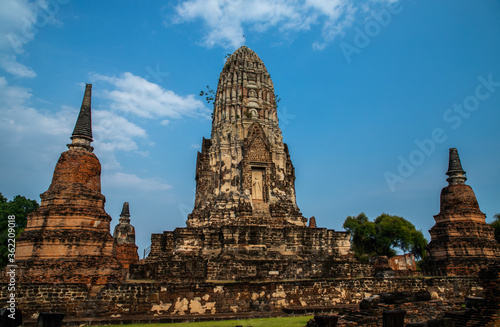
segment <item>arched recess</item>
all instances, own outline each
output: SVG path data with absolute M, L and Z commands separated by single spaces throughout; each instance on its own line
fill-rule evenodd
M 248 190 L 253 203 L 266 203 L 269 199 L 269 185 L 271 173 L 272 159 L 270 146 L 262 126 L 258 122 L 254 122 L 249 128 L 245 139 L 244 146 L 243 177 L 243 185 L 244 189 Z

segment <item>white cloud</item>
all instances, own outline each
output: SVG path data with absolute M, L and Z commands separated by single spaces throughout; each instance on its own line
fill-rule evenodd
M 132 151 L 143 156 L 146 152 L 140 150 L 140 146 L 136 143 L 138 139 L 146 140 L 148 136 L 146 130 L 129 121 L 124 117 L 118 115 L 112 112 L 104 110 L 93 110 L 92 115 L 93 127 L 94 151 L 99 158 L 103 166 L 103 170 L 114 171 L 122 169 L 122 166 L 116 158 L 116 152 L 121 151 L 127 152 Z
M 36 19 L 36 8 L 26 0 L 2 0 L 0 3 L 0 50 L 5 51 L 10 49 L 12 52 L 21 53 L 25 44 L 33 40 L 34 34 L 32 30 L 33 25 Z
M 0 178 L 3 188 L 11 191 L 25 189 L 34 191 L 33 197 L 38 192 L 45 190 L 50 179 L 49 175 L 55 164 L 60 153 L 66 150 L 65 144 L 69 143 L 69 138 L 71 131 L 70 126 L 75 123 L 76 113 L 64 109 L 54 113 L 38 110 L 30 105 L 32 96 L 30 89 L 22 87 L 8 85 L 4 77 L 0 77 L 0 147 L 2 151 L 0 158 L 0 167 L 5 167 L 0 173 Z
M 30 68 L 25 65 L 18 62 L 18 56 L 24 53 L 24 49 L 25 45 L 33 40 L 40 29 L 48 25 L 59 25 L 63 24 L 55 18 L 60 8 L 60 3 L 65 2 L 60 0 L 39 0 L 35 1 L 21 0 L 2 0 L 0 3 L 0 68 L 17 77 L 24 78 L 31 78 L 36 76 L 35 72 Z
M 71 133 L 77 118 L 78 111 L 77 107 L 62 106 L 60 110 L 53 112 L 37 109 L 29 105 L 32 96 L 29 89 L 16 86 L 9 86 L 5 78 L 0 76 L 0 136 L 2 147 L 15 150 L 14 157 L 24 156 L 28 147 L 32 151 L 31 155 L 38 158 L 46 157 L 44 148 L 51 147 L 60 152 L 64 149 L 64 145 L 70 142 Z M 138 139 L 147 140 L 147 134 L 144 129 L 113 112 L 101 110 L 93 110 L 93 129 L 94 145 L 104 166 L 113 169 L 122 168 L 114 156 L 117 151 L 135 151 L 143 155 L 147 152 L 139 151 Z
M 17 77 L 25 78 L 32 78 L 36 76 L 36 73 L 30 68 L 16 61 L 16 57 L 13 55 L 0 54 L 0 66 L 9 73 Z
M 324 23 L 322 30 L 323 42 L 313 42 L 313 49 L 318 50 L 323 50 L 327 44 L 333 42 L 336 37 L 344 35 L 345 30 L 353 25 L 355 20 L 355 16 L 357 9 L 349 3 L 345 8 L 343 15 L 343 19 L 339 19 L 338 17 L 330 19 Z
M 322 41 L 313 43 L 313 49 L 321 50 L 354 23 L 357 6 L 369 6 L 388 1 L 393 2 L 398 0 L 372 0 L 355 2 L 350 0 L 216 0 L 184 0 L 175 8 L 176 16 L 172 18 L 171 22 L 176 23 L 191 22 L 199 19 L 204 22 L 207 31 L 202 42 L 209 47 L 216 45 L 235 49 L 244 43 L 245 28 L 258 32 L 263 32 L 272 27 L 277 27 L 281 33 L 288 35 L 293 32 L 310 30 L 313 25 L 322 26 Z
M 29 89 L 21 87 L 8 86 L 8 84 L 5 77 L 0 76 L 0 96 L 2 107 L 0 107 L 4 109 L 18 106 L 23 105 L 27 100 L 31 98 L 31 94 Z
M 99 110 L 93 110 L 93 136 L 96 148 L 100 149 L 102 151 L 114 151 L 118 150 L 127 151 L 137 150 L 139 148 L 135 140 L 137 138 L 147 139 L 147 132 L 142 128 L 127 120 L 127 119 L 109 111 Z
M 213 0 L 209 1 L 203 0 L 189 0 L 183 2 L 175 8 L 177 15 L 174 19 L 174 23 L 186 22 L 198 19 L 202 19 L 208 27 L 208 32 L 205 36 L 204 43 L 208 46 L 219 45 L 230 48 L 235 48 L 244 43 L 244 36 L 243 25 L 248 25 L 255 30 L 261 32 L 267 30 L 270 26 L 275 26 L 279 23 L 284 25 L 286 29 L 303 29 L 309 27 L 306 18 L 297 10 L 296 6 L 288 4 L 283 0 L 276 0 L 272 1 L 264 0 Z
M 112 109 L 146 118 L 179 118 L 183 116 L 191 116 L 208 115 L 208 110 L 200 100 L 196 99 L 194 95 L 181 96 L 170 90 L 164 89 L 158 85 L 150 82 L 143 78 L 126 72 L 117 77 L 112 77 L 95 74 L 91 76 L 93 80 L 106 82 L 115 88 L 111 90 L 105 90 L 101 93 L 111 101 L 110 106 Z
M 168 190 L 172 188 L 172 186 L 167 184 L 160 180 L 153 178 L 141 178 L 133 174 L 129 174 L 121 172 L 119 172 L 112 174 L 107 174 L 103 176 L 103 184 L 107 187 L 121 190 L 126 189 L 133 190 L 134 193 L 141 192 L 149 192 L 164 191 Z
M 23 87 L 9 86 L 5 78 L 0 76 L 0 114 L 1 112 L 0 126 L 2 141 L 5 145 L 16 146 L 27 140 L 38 142 L 43 135 L 50 135 L 58 137 L 65 135 L 70 136 L 70 124 L 74 123 L 75 117 L 75 113 L 68 110 L 62 110 L 55 113 L 43 113 L 34 108 L 29 106 L 28 103 L 32 96 L 29 89 Z

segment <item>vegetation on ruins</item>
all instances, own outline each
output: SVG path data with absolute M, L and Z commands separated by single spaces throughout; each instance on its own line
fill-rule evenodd
M 208 85 L 206 85 L 206 92 L 205 90 L 201 90 L 199 94 L 199 96 L 204 97 L 207 104 L 213 103 L 215 99 L 216 91 Z M 274 102 L 275 107 L 278 108 L 279 103 L 281 99 L 278 94 L 275 93 Z M 243 96 L 241 95 L 240 94 L 239 99 L 241 101 L 243 100 Z
M 206 86 L 207 90 L 206 91 L 202 90 L 200 92 L 199 96 L 205 97 L 205 101 L 208 103 L 212 103 L 214 101 L 215 97 L 215 91 L 208 85 Z
M 37 209 L 40 205 L 34 200 L 28 199 L 23 196 L 17 195 L 10 201 L 0 193 L 0 268 L 7 266 L 8 250 L 7 240 L 8 236 L 8 216 L 13 215 L 15 216 L 15 223 L 16 237 L 23 231 L 27 223 L 27 215 Z
M 216 90 L 215 90 L 211 87 L 209 85 L 205 85 L 207 90 L 201 90 L 199 94 L 199 96 L 204 97 L 207 104 L 214 103 L 216 94 Z M 274 104 L 277 110 L 280 100 L 281 102 L 281 98 L 275 92 L 274 100 Z M 224 58 L 225 59 L 229 58 L 232 54 L 233 53 L 227 53 Z M 225 69 L 229 67 L 230 63 L 226 61 L 224 68 Z M 241 94 L 239 97 L 239 101 L 243 101 L 243 97 Z M 252 118 L 251 115 L 248 117 L 248 114 L 247 117 Z M 221 101 L 219 101 L 219 104 L 221 104 Z M 213 117 L 213 112 L 212 114 L 212 119 Z
M 397 250 L 413 253 L 416 259 L 424 259 L 426 256 L 426 247 L 428 242 L 424 237 L 421 231 L 416 230 L 415 226 L 410 222 L 402 217 L 390 215 L 384 213 L 378 217 L 372 223 L 364 213 L 360 213 L 357 217 L 350 216 L 344 221 L 343 228 L 351 233 L 351 240 L 353 249 L 357 258 L 362 260 L 366 260 L 371 257 L 382 256 L 386 256 L 391 257 L 397 254 Z
M 494 221 L 489 225 L 494 228 L 495 238 L 499 243 L 500 241 L 500 213 L 498 213 L 494 215 L 495 221 Z

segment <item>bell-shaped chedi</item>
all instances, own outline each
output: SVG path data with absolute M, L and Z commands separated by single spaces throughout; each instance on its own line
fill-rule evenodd
M 447 172 L 449 185 L 441 190 L 440 213 L 434 217 L 436 223 L 430 231 L 431 241 L 428 246 L 428 257 L 426 265 L 427 274 L 435 275 L 475 275 L 484 268 L 500 259 L 500 244 L 494 239 L 494 231 L 485 221 L 486 215 L 480 211 L 477 199 L 471 187 L 465 184 L 466 177 L 458 155 L 457 149 L 451 147 L 449 155 L 449 167 Z
M 214 105 L 211 138 L 202 140 L 202 148 L 197 157 L 196 176 L 196 194 L 194 208 L 187 220 L 187 227 L 152 235 L 150 255 L 138 264 L 130 266 L 130 276 L 137 279 L 180 280 L 264 280 L 362 276 L 370 273 L 370 268 L 357 262 L 350 247 L 350 234 L 316 227 L 315 218 L 307 227 L 307 220 L 300 212 L 296 202 L 295 187 L 295 173 L 287 146 L 283 141 L 278 123 L 277 110 L 273 84 L 264 63 L 252 50 L 244 46 L 234 52 L 227 60 L 220 75 Z
M 104 210 L 105 197 L 101 194 L 101 165 L 91 146 L 92 138 L 91 115 L 91 84 L 87 84 L 80 112 L 71 138 L 72 142 L 68 146 L 69 150 L 61 154 L 55 169 L 51 185 L 47 191 L 41 194 L 41 206 L 28 217 L 27 227 L 16 242 L 16 263 L 20 268 L 20 276 L 25 282 L 74 283 L 101 284 L 121 281 L 123 276 L 121 264 L 115 259 L 116 253 L 115 244 L 110 232 L 110 224 L 111 218 Z
M 139 259 L 137 251 L 138 248 L 135 243 L 135 229 L 130 223 L 130 218 L 129 203 L 125 202 L 123 206 L 119 221 L 119 224 L 116 225 L 114 230 L 113 237 L 117 242 L 116 249 L 117 255 L 115 255 L 125 269 L 128 269 L 131 263 L 136 263 Z
M 249 225 L 268 226 L 306 226 L 307 219 L 302 216 L 296 203 L 295 190 L 295 174 L 288 150 L 287 145 L 283 143 L 281 131 L 278 124 L 277 109 L 273 83 L 263 61 L 251 50 L 244 46 L 237 50 L 228 58 L 220 75 L 214 105 L 211 139 L 203 139 L 201 151 L 198 155 L 196 173 L 196 190 L 195 207 L 187 222 L 188 227 Z

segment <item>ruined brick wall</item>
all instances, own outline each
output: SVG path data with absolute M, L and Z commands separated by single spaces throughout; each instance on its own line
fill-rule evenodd
M 227 226 L 220 228 L 178 228 L 173 232 L 152 235 L 151 253 L 146 260 L 130 267 L 130 278 L 137 279 L 170 280 L 250 280 L 328 278 L 364 277 L 373 275 L 373 267 L 359 263 L 354 257 L 350 247 L 350 234 L 346 232 L 338 232 L 324 228 L 295 227 L 291 226 L 283 228 L 252 226 Z
M 465 296 L 477 296 L 483 293 L 478 278 L 458 277 L 443 277 L 421 278 L 373 278 L 314 280 L 281 282 L 213 283 L 138 283 L 112 284 L 90 287 L 80 284 L 19 284 L 17 292 L 18 305 L 27 318 L 41 311 L 66 313 L 70 316 L 99 316 L 149 314 L 210 314 L 281 311 L 284 307 L 295 306 L 329 306 L 339 304 L 357 303 L 367 296 L 392 291 L 414 291 L 425 290 L 432 292 L 445 299 L 461 299 Z M 8 295 L 6 285 L 1 285 L 0 301 L 6 300 Z
M 488 327 L 499 326 L 500 324 L 500 264 L 496 263 L 497 264 L 490 264 L 487 269 L 481 270 L 479 277 L 481 281 L 484 291 L 484 297 L 486 301 L 484 306 L 477 315 L 484 317 L 491 318 L 487 325 Z
M 134 244 L 117 244 L 116 247 L 116 259 L 120 262 L 124 269 L 128 269 L 130 265 L 139 261 L 139 256 L 137 252 L 138 247 Z
M 388 259 L 388 265 L 393 271 L 406 272 L 415 272 L 417 271 L 417 267 L 414 256 L 412 253 L 407 253 L 409 254 L 399 255 L 395 256 Z

